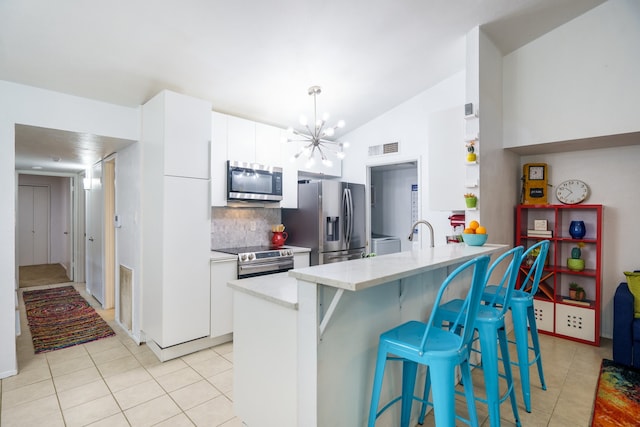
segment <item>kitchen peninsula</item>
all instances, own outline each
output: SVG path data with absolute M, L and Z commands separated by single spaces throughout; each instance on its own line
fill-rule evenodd
M 410 319 L 426 320 L 440 285 L 449 273 L 461 263 L 483 254 L 495 256 L 507 249 L 507 245 L 487 245 L 477 247 L 456 244 L 297 269 L 285 273 L 228 282 L 234 293 L 234 409 L 237 415 L 248 427 L 265 426 L 360 426 L 366 424 L 379 334 Z M 382 401 L 400 390 L 400 370 L 395 366 L 387 370 Z M 395 408 L 384 413 L 377 425 L 396 425 L 399 415 Z M 446 299 L 458 298 L 463 295 L 446 294 Z

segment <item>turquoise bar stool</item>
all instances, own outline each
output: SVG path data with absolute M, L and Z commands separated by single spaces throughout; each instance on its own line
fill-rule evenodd
M 463 419 L 455 415 L 455 397 L 456 367 L 460 365 L 470 420 L 463 420 L 473 426 L 478 426 L 469 361 L 469 347 L 473 334 L 473 325 L 480 305 L 480 301 L 485 285 L 489 257 L 484 255 L 466 262 L 451 272 L 439 288 L 428 323 L 410 321 L 381 334 L 379 342 L 369 415 L 368 426 L 374 427 L 377 418 L 395 403 L 401 400 L 401 412 L 400 427 L 409 427 L 413 400 L 423 400 L 415 396 L 417 364 L 426 365 L 432 385 L 434 412 L 436 425 L 440 427 L 454 427 L 456 419 Z M 451 330 L 442 329 L 440 325 L 435 323 L 443 294 L 448 290 L 464 286 L 469 288 L 464 301 L 464 308 Z M 402 384 L 402 394 L 394 399 L 378 410 L 385 369 L 387 361 L 399 361 L 403 363 Z
M 521 245 L 506 252 L 496 259 L 487 272 L 487 283 L 498 266 L 504 267 L 504 273 L 492 300 L 488 305 L 481 305 L 474 326 L 478 333 L 482 358 L 482 366 L 485 382 L 487 399 L 475 398 L 488 405 L 490 425 L 494 427 L 500 427 L 500 404 L 510 398 L 514 418 L 517 426 L 521 425 L 519 417 L 509 355 L 508 344 L 505 327 L 505 317 L 517 280 L 524 250 Z M 464 308 L 464 299 L 454 299 L 442 305 L 438 311 L 436 323 L 447 322 L 452 326 Z M 422 407 L 419 423 L 423 423 L 428 401 L 430 381 L 426 381 L 423 398 L 425 402 Z M 504 370 L 504 374 L 500 374 L 498 368 L 498 342 L 500 347 Z M 504 395 L 500 395 L 499 384 L 499 378 L 505 378 L 507 385 L 507 389 Z
M 518 362 L 511 362 L 519 367 L 523 397 L 526 411 L 531 413 L 530 372 L 530 366 L 536 362 L 542 390 L 546 390 L 537 328 L 533 304 L 549 249 L 549 240 L 543 240 L 528 248 L 523 255 L 523 261 L 535 250 L 540 249 L 540 251 L 531 267 L 527 269 L 523 267 L 519 269 L 527 273 L 518 289 L 514 290 L 509 307 L 511 309 L 514 328 L 515 342 L 518 358 Z M 501 292 L 498 286 L 487 286 L 483 295 L 482 300 L 489 303 L 495 300 L 497 294 Z M 532 346 L 529 345 L 528 329 L 531 335 Z M 534 355 L 533 359 L 529 359 L 530 350 Z

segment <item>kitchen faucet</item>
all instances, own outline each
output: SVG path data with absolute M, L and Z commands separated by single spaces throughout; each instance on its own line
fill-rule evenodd
M 434 248 L 434 234 L 432 225 L 427 221 L 425 220 L 418 220 L 418 221 L 414 223 L 411 229 L 410 236 L 409 234 L 408 239 L 409 241 L 413 241 L 414 230 L 417 226 L 418 224 L 422 224 L 426 225 L 429 229 L 431 242 L 430 247 Z

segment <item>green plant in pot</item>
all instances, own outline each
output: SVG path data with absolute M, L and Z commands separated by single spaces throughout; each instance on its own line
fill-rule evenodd
M 573 282 L 569 283 L 569 296 L 570 298 L 575 300 L 576 298 L 576 292 L 579 287 L 579 286 L 576 282 Z
M 570 299 L 578 301 L 581 301 L 585 299 L 586 295 L 586 293 L 584 289 L 575 282 L 571 282 L 570 284 L 569 282 L 569 295 Z
M 572 248 L 571 253 L 571 257 L 567 259 L 567 266 L 569 270 L 576 271 L 582 271 L 585 267 L 585 263 L 583 259 L 581 259 L 581 248 L 584 247 L 584 243 L 579 242 L 576 247 Z
M 467 209 L 468 208 L 475 208 L 477 203 L 477 196 L 473 193 L 465 193 L 464 196 Z

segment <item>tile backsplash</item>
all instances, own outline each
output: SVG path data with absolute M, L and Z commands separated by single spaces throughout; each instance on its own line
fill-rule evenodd
M 276 208 L 234 208 L 212 207 L 211 224 L 211 249 L 250 246 L 269 245 L 271 241 L 271 226 L 281 223 L 281 210 Z

